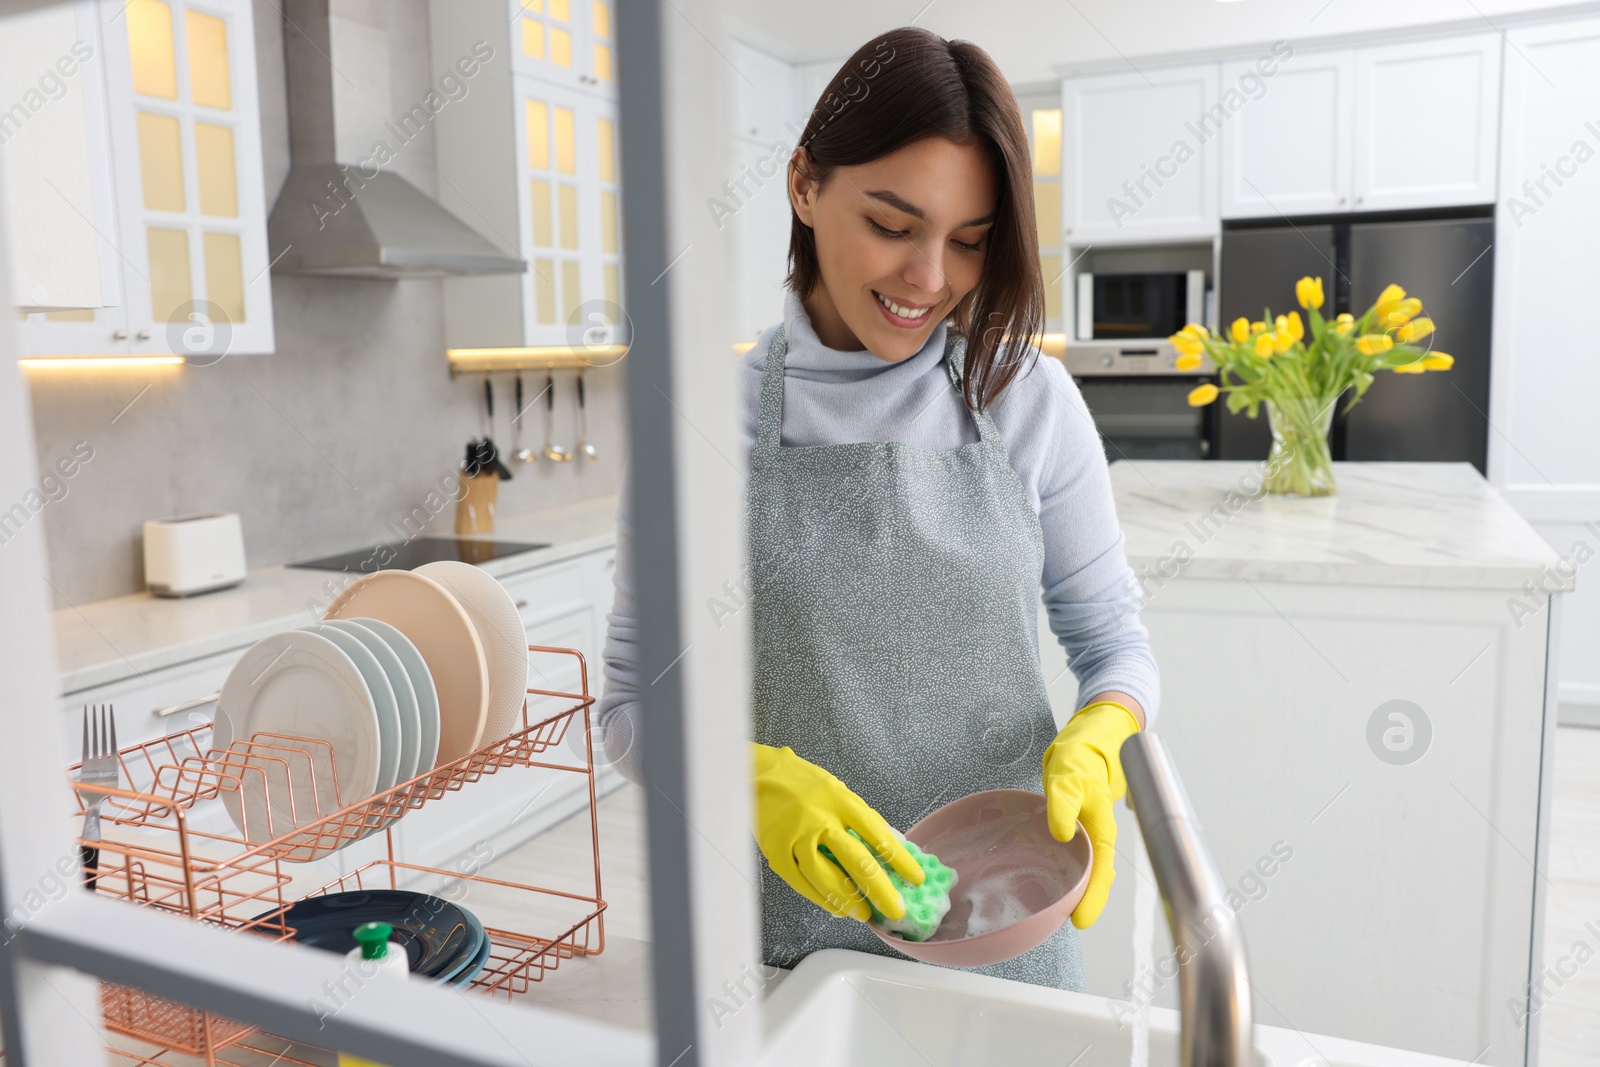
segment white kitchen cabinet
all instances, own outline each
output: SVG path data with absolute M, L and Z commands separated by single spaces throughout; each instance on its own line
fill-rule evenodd
M 612 4 L 597 0 L 509 0 L 498 0 L 497 7 L 511 16 L 513 28 L 511 55 L 514 68 L 520 73 L 616 99 L 616 44 Z
M 1143 240 L 1205 238 L 1219 233 L 1216 136 L 1227 117 L 1217 106 L 1219 65 L 1207 63 L 1189 66 L 1151 69 L 1144 72 L 1071 77 L 1063 80 L 1063 214 L 1066 236 L 1072 244 Z
M 1593 420 L 1591 398 L 1600 387 L 1600 366 L 1578 345 L 1550 344 L 1551 326 L 1593 302 L 1593 249 L 1600 245 L 1600 122 L 1593 103 L 1600 98 L 1600 18 L 1592 16 L 1512 29 L 1507 40 L 1499 169 L 1502 193 L 1497 204 L 1490 408 L 1489 475 L 1513 505 L 1563 554 L 1580 560 L 1600 546 L 1591 523 L 1600 512 L 1600 452 L 1575 445 Z M 1600 589 L 1587 564 L 1565 611 L 1559 695 L 1563 720 L 1600 725 Z
M 1112 465 L 1116 503 L 1161 679 L 1162 705 L 1153 725 L 1172 753 L 1246 936 L 1259 1022 L 1502 1067 L 1521 1067 L 1543 970 L 1542 912 L 1548 890 L 1549 794 L 1555 711 L 1550 694 L 1564 594 L 1554 552 L 1467 463 L 1338 463 L 1338 497 L 1326 501 L 1262 497 L 1259 464 L 1214 462 Z M 1083 939 L 1090 993 L 1119 997 L 1130 974 L 1131 870 L 1138 825 L 1120 810 L 1119 877 L 1106 911 Z M 1527 597 L 1524 582 L 1557 591 L 1549 601 Z M 1155 1003 L 1172 1004 L 1178 983 L 1165 980 Z
M 441 203 L 482 228 L 529 263 L 525 273 L 452 278 L 444 282 L 446 343 L 449 348 L 491 349 L 626 344 L 622 300 L 620 173 L 614 82 L 614 41 L 610 39 L 611 8 L 599 3 L 531 5 L 508 22 L 505 0 L 433 0 L 431 46 L 437 63 L 447 65 L 485 40 L 498 56 L 508 51 L 524 60 L 485 63 L 472 92 L 435 119 Z M 533 65 L 523 46 L 528 25 L 545 26 L 546 58 Z M 563 26 L 570 37 L 562 52 L 581 50 L 594 73 L 579 75 L 575 51 L 562 64 L 552 44 Z
M 1348 211 L 1351 199 L 1355 54 L 1347 49 L 1323 53 L 1298 53 L 1278 66 L 1270 78 L 1264 77 L 1256 59 L 1227 61 L 1222 66 L 1223 86 L 1263 86 L 1259 96 L 1250 99 L 1224 125 L 1221 137 L 1221 216 L 1234 218 Z
M 97 8 L 88 0 L 9 15 L 0 24 L 0 127 L 0 170 L 3 174 L 5 216 L 12 262 L 11 301 L 20 308 L 55 311 L 98 308 L 119 298 L 114 244 L 100 235 L 116 230 L 102 50 L 98 47 Z
M 1575 445 L 1577 430 L 1593 422 L 1593 397 L 1600 388 L 1600 364 L 1587 356 L 1582 345 L 1551 343 L 1552 324 L 1570 321 L 1574 311 L 1591 305 L 1594 299 L 1594 249 L 1600 246 L 1600 122 L 1593 103 L 1600 98 L 1600 17 L 1519 28 L 1509 38 L 1513 58 L 1507 65 L 1500 167 L 1505 195 L 1497 206 L 1491 396 L 1490 476 L 1513 498 L 1541 500 L 1546 518 L 1591 519 L 1600 500 L 1600 452 Z
M 1495 200 L 1501 52 L 1500 35 L 1485 33 L 1294 55 L 1280 66 L 1258 99 L 1252 99 L 1227 122 L 1222 135 L 1222 217 L 1235 218 L 1423 208 L 1489 203 Z M 1223 64 L 1223 86 L 1236 85 L 1255 63 L 1241 59 Z
M 729 73 L 731 88 L 736 105 L 734 131 L 736 135 L 766 145 L 778 140 L 796 141 L 802 119 L 796 117 L 794 130 L 784 126 L 792 110 L 803 116 L 805 111 L 791 107 L 794 101 L 794 68 L 783 60 L 749 44 L 734 40 Z M 814 101 L 802 101 L 802 106 L 809 106 Z
M 207 362 L 228 354 L 271 352 L 273 339 L 253 25 L 248 0 L 132 0 L 101 0 L 95 45 L 105 62 L 105 119 L 115 196 L 115 223 L 100 234 L 114 249 L 115 289 L 96 311 L 37 313 L 27 316 L 22 328 L 23 351 L 36 355 L 178 355 Z
M 1495 200 L 1502 43 L 1499 33 L 1487 32 L 1475 35 L 1361 48 L 1356 53 L 1356 136 L 1354 154 L 1354 206 L 1364 211 L 1490 203 Z

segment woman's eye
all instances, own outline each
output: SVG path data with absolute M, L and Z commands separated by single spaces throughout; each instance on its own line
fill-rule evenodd
M 982 250 L 982 242 L 981 239 L 977 242 L 971 243 L 964 242 L 957 240 L 953 242 L 964 251 L 975 252 Z
M 885 227 L 869 217 L 867 221 L 874 232 L 882 236 L 891 237 L 901 237 L 905 236 L 905 231 L 893 230 Z

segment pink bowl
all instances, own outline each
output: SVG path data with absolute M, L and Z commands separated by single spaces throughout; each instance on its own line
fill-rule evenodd
M 1009 960 L 1045 942 L 1060 929 L 1087 890 L 1093 852 L 1081 823 L 1070 843 L 1057 842 L 1048 829 L 1045 797 L 1026 790 L 1003 789 L 975 793 L 940 807 L 906 831 L 906 837 L 958 872 L 950 912 L 927 942 L 908 941 L 871 927 L 880 939 L 900 953 L 923 962 L 950 967 L 983 966 Z

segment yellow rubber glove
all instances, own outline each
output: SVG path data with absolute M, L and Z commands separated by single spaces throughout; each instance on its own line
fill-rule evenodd
M 1043 780 L 1051 835 L 1064 842 L 1073 839 L 1079 820 L 1087 831 L 1094 855 L 1088 888 L 1072 914 L 1073 925 L 1085 930 L 1097 920 L 1106 903 L 1115 874 L 1114 867 L 1116 828 L 1113 804 L 1127 792 L 1119 755 L 1122 743 L 1140 728 L 1133 711 L 1118 703 L 1108 701 L 1091 704 L 1075 713 L 1043 754 Z
M 873 852 L 911 884 L 921 884 L 925 874 L 886 821 L 834 775 L 796 755 L 791 748 L 752 743 L 758 844 L 772 870 L 800 894 L 834 915 L 867 921 L 871 915 L 868 900 L 890 919 L 903 918 L 906 905 Z M 837 862 L 820 852 L 819 846 L 828 846 Z

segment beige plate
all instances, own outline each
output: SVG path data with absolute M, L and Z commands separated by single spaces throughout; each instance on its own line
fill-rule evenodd
M 479 567 L 461 561 L 441 560 L 417 567 L 413 573 L 438 581 L 459 601 L 474 624 L 485 653 L 489 679 L 489 705 L 483 743 L 487 744 L 502 740 L 519 725 L 519 718 L 526 696 L 529 668 L 527 635 L 515 601 L 499 582 Z
M 440 712 L 440 735 L 436 765 L 445 765 L 470 753 L 482 743 L 488 707 L 489 685 L 485 654 L 473 624 L 460 603 L 439 582 L 406 570 L 383 570 L 360 577 L 340 592 L 324 615 L 327 619 L 371 617 L 386 622 L 401 631 L 415 646 L 425 662 L 437 689 Z

